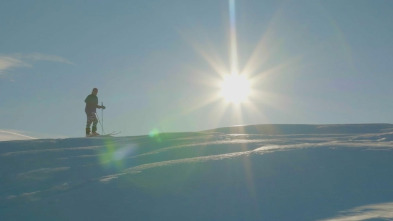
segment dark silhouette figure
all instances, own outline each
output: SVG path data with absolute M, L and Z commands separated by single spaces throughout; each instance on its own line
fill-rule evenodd
M 105 109 L 105 106 L 102 106 L 98 105 L 98 96 L 97 98 L 98 89 L 96 88 L 95 87 L 92 91 L 92 93 L 86 97 L 85 101 L 86 105 L 85 110 L 87 118 L 86 131 L 86 136 L 90 136 L 92 135 L 95 136 L 100 135 L 96 132 L 97 130 L 97 126 L 98 120 L 96 114 L 96 108 L 100 108 Z M 91 124 L 93 124 L 92 129 L 90 132 L 90 128 Z

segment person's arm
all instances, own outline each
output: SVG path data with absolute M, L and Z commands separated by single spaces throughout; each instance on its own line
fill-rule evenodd
M 95 106 L 98 108 L 105 109 L 106 107 L 102 105 L 103 106 L 100 105 Z

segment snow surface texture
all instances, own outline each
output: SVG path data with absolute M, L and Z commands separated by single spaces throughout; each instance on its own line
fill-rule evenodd
M 177 133 L 132 137 L 55 139 L 0 142 L 0 220 L 209 220 L 393 220 L 393 124 L 360 124 L 356 125 L 261 125 L 226 128 L 193 133 Z

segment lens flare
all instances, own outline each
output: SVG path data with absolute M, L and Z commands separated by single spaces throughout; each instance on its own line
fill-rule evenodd
M 121 170 L 127 167 L 127 165 L 126 158 L 132 155 L 136 148 L 136 146 L 132 144 L 121 145 L 117 145 L 113 140 L 108 139 L 104 141 L 104 143 L 103 148 L 99 150 L 99 161 L 102 166 L 106 168 L 112 168 L 117 170 Z

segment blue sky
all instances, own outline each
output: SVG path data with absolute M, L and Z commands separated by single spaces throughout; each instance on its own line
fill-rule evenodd
M 392 109 L 393 49 L 392 1 L 377 0 L 373 1 L 263 1 L 257 0 L 235 1 L 235 24 L 230 25 L 229 1 L 213 1 L 169 0 L 142 1 L 1 1 L 0 6 L 0 130 L 20 131 L 31 136 L 43 137 L 60 136 L 83 136 L 85 124 L 84 99 L 95 86 L 99 89 L 98 98 L 108 107 L 104 112 L 105 131 L 121 131 L 123 135 L 136 135 L 147 134 L 152 131 L 194 131 L 241 124 L 290 123 L 322 124 L 329 123 L 393 123 Z M 248 76 L 251 82 L 253 93 L 247 102 L 235 105 L 226 103 L 224 99 L 217 97 L 222 76 L 218 72 L 230 72 L 232 47 L 230 43 L 235 37 L 229 33 L 231 27 L 236 28 L 237 62 L 240 71 Z

